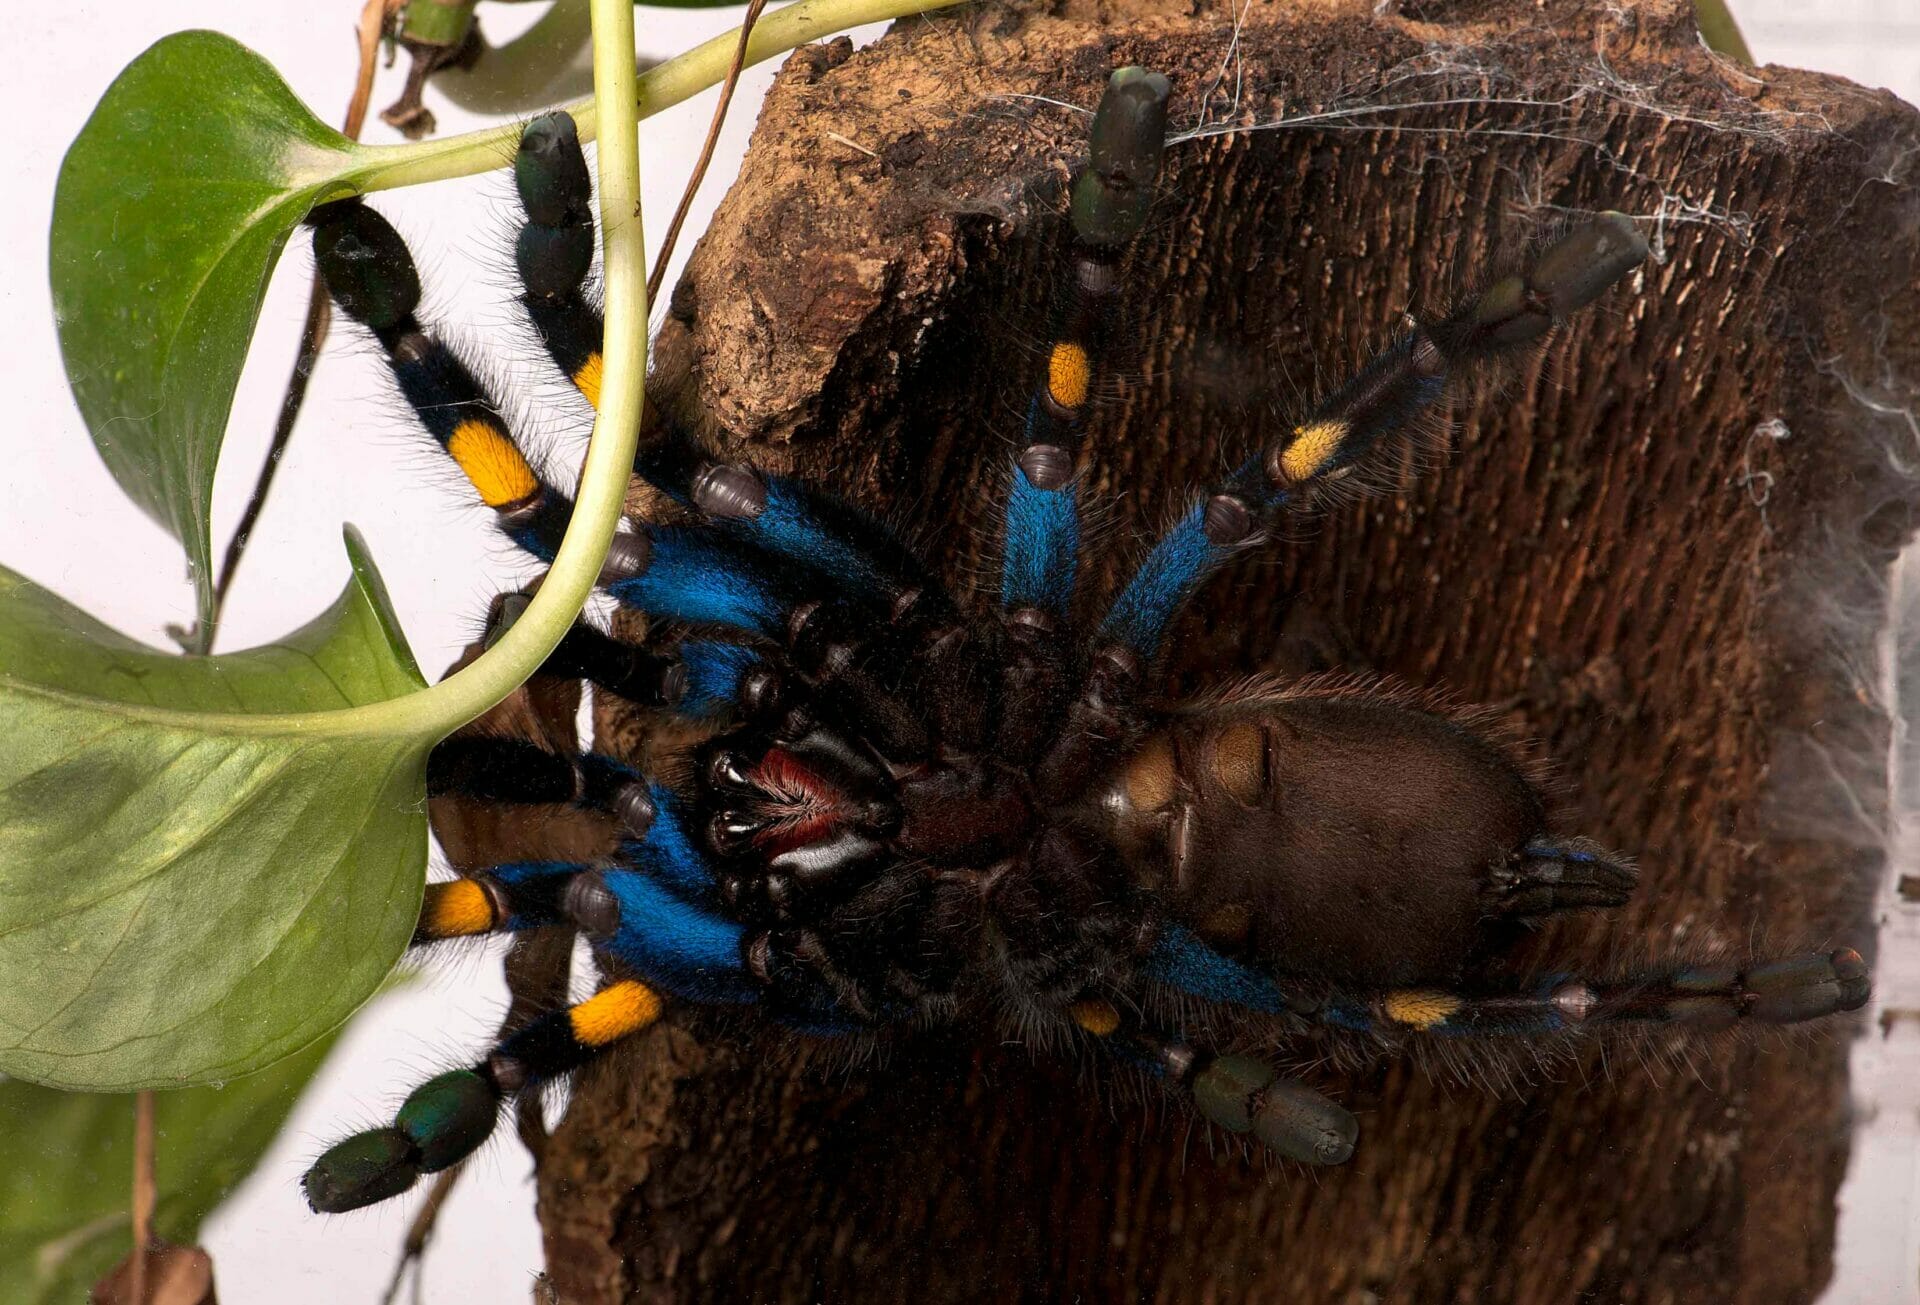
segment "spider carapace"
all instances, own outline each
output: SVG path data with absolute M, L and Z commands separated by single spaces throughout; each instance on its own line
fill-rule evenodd
M 1102 609 L 1078 593 L 1080 437 L 1120 314 L 1126 258 L 1150 206 L 1165 146 L 1167 79 L 1133 67 L 1111 77 L 1071 199 L 1073 251 L 1006 495 L 1000 593 L 970 607 L 886 527 L 804 482 L 713 458 L 673 426 L 643 447 L 635 472 L 677 505 L 677 517 L 616 535 L 602 587 L 669 635 L 641 648 L 579 623 L 543 668 L 659 712 L 707 722 L 712 733 L 670 785 L 602 755 L 562 756 L 514 739 L 456 737 L 430 757 L 428 791 L 506 803 L 569 802 L 617 816 L 624 841 L 604 862 L 518 861 L 428 886 L 419 941 L 566 923 L 588 936 L 607 982 L 593 997 L 507 1035 L 477 1063 L 416 1088 L 391 1124 L 348 1137 L 313 1164 L 304 1185 L 316 1210 L 344 1210 L 380 1201 L 478 1148 L 510 1095 L 563 1075 L 655 1021 L 672 1004 L 750 1006 L 805 1036 L 857 1038 L 908 1025 L 985 1024 L 1047 1048 L 1090 1048 L 1159 1082 L 1213 1123 L 1306 1164 L 1342 1163 L 1358 1138 L 1349 1112 L 1226 1039 L 1317 1035 L 1391 1046 L 1430 1040 L 1565 1041 L 1631 1027 L 1793 1023 L 1859 1007 L 1867 998 L 1866 966 L 1851 949 L 1739 964 L 1656 963 L 1626 973 L 1515 978 L 1492 962 L 1516 924 L 1626 901 L 1635 870 L 1589 841 L 1555 833 L 1524 755 L 1483 717 L 1420 693 L 1364 679 L 1255 680 L 1184 703 L 1156 698 L 1153 673 L 1174 618 L 1208 576 L 1303 506 L 1404 472 L 1456 375 L 1528 349 L 1635 271 L 1648 247 L 1629 219 L 1608 212 L 1572 226 L 1447 315 L 1416 321 L 1346 383 L 1194 500 Z M 351 199 L 312 214 L 318 265 L 340 308 L 374 332 L 408 401 L 518 546 L 550 561 L 572 508 L 534 471 L 473 374 L 416 319 L 420 285 L 403 241 L 374 211 Z M 525 307 L 553 359 L 591 402 L 599 397 L 601 320 L 587 290 L 594 239 L 588 174 L 571 119 L 554 113 L 526 128 L 515 165 L 526 218 L 515 248 Z

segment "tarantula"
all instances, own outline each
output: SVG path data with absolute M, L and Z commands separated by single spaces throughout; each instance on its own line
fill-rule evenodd
M 390 1125 L 355 1134 L 321 1155 L 304 1180 L 315 1210 L 342 1211 L 389 1198 L 482 1145 L 508 1096 L 565 1074 L 657 1020 L 670 1002 L 751 1006 L 804 1035 L 854 1038 L 894 1026 L 996 1019 L 1030 1041 L 1089 1044 L 1161 1081 L 1211 1122 L 1306 1164 L 1343 1163 L 1357 1142 L 1353 1115 L 1257 1058 L 1209 1049 L 1204 1013 L 1233 1010 L 1395 1042 L 1432 1038 L 1532 1039 L 1648 1022 L 1707 1030 L 1746 1020 L 1785 1024 L 1858 1008 L 1868 997 L 1866 966 L 1848 948 L 1739 967 L 1658 964 L 1629 973 L 1514 982 L 1482 972 L 1507 924 L 1625 902 L 1636 872 L 1588 840 L 1555 835 L 1524 760 L 1479 718 L 1409 693 L 1352 681 L 1259 682 L 1184 703 L 1157 700 L 1147 688 L 1174 616 L 1208 576 L 1299 508 L 1403 465 L 1455 374 L 1527 349 L 1633 272 L 1648 250 L 1630 220 L 1611 212 L 1574 227 L 1445 317 L 1417 321 L 1341 387 L 1203 495 L 1152 548 L 1095 626 L 1076 626 L 1077 455 L 1094 385 L 1111 360 L 1124 262 L 1150 207 L 1165 145 L 1168 80 L 1128 67 L 1112 75 L 1071 198 L 1074 251 L 1005 504 L 1002 588 L 989 613 L 970 612 L 890 530 L 805 483 L 714 460 L 672 423 L 638 456 L 635 472 L 685 511 L 685 521 L 618 534 L 601 578 L 613 599 L 680 633 L 676 643 L 640 648 L 577 624 L 544 668 L 646 707 L 713 724 L 688 781 L 673 788 L 602 755 L 564 757 L 512 739 L 456 737 L 431 754 L 428 791 L 506 803 L 569 802 L 618 817 L 625 840 L 607 863 L 517 862 L 428 887 L 418 941 L 569 923 L 589 936 L 608 985 L 506 1037 L 480 1061 L 415 1089 Z M 550 561 L 572 506 L 534 471 L 473 374 L 415 318 L 420 283 L 402 238 L 357 199 L 322 206 L 310 217 L 319 267 L 337 304 L 376 336 L 408 401 L 518 546 Z M 552 113 L 527 126 L 514 165 L 527 220 L 515 245 L 524 304 L 554 360 L 591 402 L 599 397 L 601 320 L 586 291 L 595 239 L 588 174 L 571 119 Z

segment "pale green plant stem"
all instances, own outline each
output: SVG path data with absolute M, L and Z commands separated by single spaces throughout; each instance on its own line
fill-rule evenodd
M 556 646 L 591 592 L 624 506 L 640 428 L 647 343 L 646 260 L 641 215 L 632 0 L 592 0 L 595 87 L 606 102 L 604 139 L 598 154 L 598 198 L 603 249 L 605 297 L 604 376 L 598 410 L 572 516 L 557 555 L 526 611 L 485 655 L 426 691 L 371 709 L 384 715 L 412 715 L 416 722 L 445 721 L 450 729 L 482 712 L 513 691 Z
M 573 516 L 554 562 L 527 610 L 492 648 L 468 666 L 427 689 L 386 702 L 329 711 L 261 715 L 177 713 L 164 709 L 122 708 L 125 714 L 165 724 L 177 716 L 194 728 L 283 737 L 370 736 L 440 738 L 496 704 L 520 685 L 557 645 L 590 594 L 624 505 L 642 412 L 647 318 L 644 236 L 639 210 L 638 121 L 724 79 L 740 41 L 737 28 L 641 75 L 635 69 L 631 0 L 592 0 L 595 98 L 568 107 L 584 140 L 601 137 L 599 189 L 606 295 L 605 379 Z M 354 148 L 350 164 L 335 175 L 351 190 L 372 191 L 479 173 L 510 160 L 522 126 L 518 123 L 422 145 Z M 949 6 L 962 0 L 802 0 L 756 23 L 745 60 L 751 64 L 839 30 Z
M 341 179 L 361 193 L 477 174 L 498 168 L 511 158 L 522 125 L 515 123 L 417 145 L 357 148 Z M 802 0 L 761 17 L 749 41 L 745 63 L 747 67 L 845 29 L 954 6 L 964 0 Z M 677 104 L 725 79 L 740 38 L 736 28 L 635 77 L 629 69 L 627 101 L 643 119 Z M 575 118 L 583 143 L 599 134 L 599 103 L 607 102 L 607 83 L 601 79 L 596 51 L 596 97 L 561 106 Z
M 738 28 L 640 75 L 635 68 L 631 0 L 592 0 L 596 98 L 568 106 L 584 140 L 601 137 L 599 190 L 606 296 L 605 374 L 601 399 L 572 519 L 552 566 L 527 610 L 494 646 L 468 666 L 429 688 L 389 701 L 326 711 L 258 714 L 189 712 L 116 704 L 116 714 L 203 731 L 283 737 L 409 737 L 431 742 L 474 718 L 510 694 L 552 651 L 585 604 L 624 506 L 642 413 L 647 319 L 644 236 L 639 211 L 638 121 L 724 80 L 739 44 Z M 315 159 L 348 193 L 400 187 L 489 171 L 510 161 L 522 127 L 516 123 L 422 145 L 354 148 L 344 167 L 330 150 L 330 166 Z M 843 29 L 950 6 L 964 0 L 801 0 L 758 21 L 747 46 L 748 65 Z M 71 696 L 56 690 L 31 689 L 53 700 Z
M 604 375 L 598 410 L 571 520 L 553 563 L 525 612 L 482 657 L 428 689 L 388 702 L 336 711 L 253 717 L 257 730 L 279 734 L 373 733 L 428 736 L 451 731 L 506 697 L 546 658 L 570 626 L 592 590 L 624 505 L 640 429 L 647 342 L 646 261 L 639 195 L 638 121 L 632 0 L 592 0 L 595 87 L 608 106 L 598 164 L 598 195 L 603 251 L 605 299 Z

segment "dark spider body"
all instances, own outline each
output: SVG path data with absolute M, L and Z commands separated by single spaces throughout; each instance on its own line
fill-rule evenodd
M 996 1024 L 1039 1045 L 1092 1046 L 1160 1082 L 1212 1122 L 1308 1164 L 1345 1161 L 1359 1131 L 1351 1114 L 1258 1058 L 1213 1050 L 1217 1027 L 1322 1029 L 1382 1046 L 1449 1037 L 1540 1040 L 1623 1026 L 1799 1022 L 1858 1007 L 1867 997 L 1866 967 L 1850 949 L 1736 967 L 1664 963 L 1627 974 L 1511 979 L 1492 964 L 1514 925 L 1627 900 L 1634 870 L 1585 840 L 1555 836 L 1530 763 L 1481 716 L 1376 682 L 1327 678 L 1254 682 L 1192 701 L 1162 702 L 1149 687 L 1173 619 L 1210 573 L 1266 536 L 1283 514 L 1403 469 L 1450 375 L 1528 348 L 1635 270 L 1648 250 L 1628 219 L 1606 213 L 1570 230 L 1448 316 L 1419 322 L 1266 449 L 1229 473 L 1168 530 L 1096 622 L 1083 619 L 1075 468 L 1090 392 L 1111 342 L 1127 250 L 1143 222 L 1161 161 L 1169 86 L 1163 77 L 1127 68 L 1113 75 L 1073 197 L 1073 266 L 1007 495 L 1002 589 L 990 614 L 969 611 L 893 533 L 804 483 L 713 460 L 671 423 L 635 465 L 679 514 L 617 536 L 601 578 L 608 594 L 672 633 L 659 647 L 635 647 L 578 624 L 542 669 L 705 728 L 686 780 L 672 787 L 602 755 L 564 757 L 519 741 L 456 736 L 429 760 L 428 791 L 509 803 L 566 802 L 617 816 L 627 838 L 606 862 L 521 861 L 429 887 L 419 940 L 566 924 L 586 934 L 610 983 L 595 996 L 505 1037 L 484 1060 L 417 1088 L 391 1125 L 352 1136 L 323 1155 L 305 1179 L 315 1209 L 344 1210 L 384 1199 L 479 1147 L 509 1095 L 563 1075 L 659 1018 L 668 1002 L 751 1007 L 811 1036 L 870 1036 L 904 1025 Z M 408 400 L 518 545 L 549 561 L 572 507 L 532 471 L 478 381 L 414 316 L 419 284 L 399 236 L 355 200 L 314 212 L 318 263 L 338 304 L 378 337 Z M 528 127 L 515 168 L 528 218 L 516 250 L 526 309 L 560 368 L 598 399 L 600 319 L 583 292 L 594 237 L 586 170 L 570 120 L 555 114 Z

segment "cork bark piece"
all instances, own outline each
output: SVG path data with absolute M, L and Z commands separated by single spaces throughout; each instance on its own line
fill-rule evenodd
M 1883 573 L 1920 500 L 1889 457 L 1920 379 L 1920 117 L 1890 96 L 1810 73 L 1731 67 L 1700 47 L 1683 0 L 1600 6 L 1557 0 L 1204 4 L 1068 0 L 1058 7 L 986 6 L 903 25 L 866 50 L 835 41 L 794 55 L 764 108 L 747 164 L 675 293 L 657 348 L 654 395 L 694 416 L 717 451 L 816 477 L 908 526 L 957 586 L 993 571 L 995 500 L 1037 356 L 1073 160 L 1107 71 L 1144 63 L 1173 77 L 1173 122 L 1203 136 L 1172 148 L 1165 192 L 1134 269 L 1140 329 L 1121 382 L 1099 405 L 1083 466 L 1102 524 L 1088 587 L 1108 584 L 1197 486 L 1389 337 L 1406 308 L 1443 304 L 1563 215 L 1615 207 L 1644 221 L 1658 259 L 1542 354 L 1457 403 L 1454 454 L 1403 491 L 1334 510 L 1215 580 L 1176 637 L 1168 686 L 1179 691 L 1289 660 L 1302 627 L 1345 660 L 1500 708 L 1563 776 L 1565 826 L 1637 855 L 1644 887 L 1617 918 L 1578 920 L 1535 941 L 1576 965 L 1695 949 L 1868 944 L 1873 831 L 1828 818 L 1853 800 L 1868 814 L 1881 723 L 1864 688 Z M 559 1300 L 1129 1300 L 1767 1302 L 1811 1300 L 1829 1275 L 1834 1194 L 1846 1162 L 1845 1023 L 1700 1047 L 1682 1067 L 1595 1054 L 1528 1083 L 1465 1084 L 1396 1063 L 1312 1075 L 1361 1118 L 1361 1149 L 1345 1168 L 1309 1174 L 1261 1162 L 1159 1105 L 987 1037 L 900 1038 L 882 1063 L 851 1065 L 704 1017 L 660 1030 L 582 1081 L 539 1166 L 540 1212 Z M 644 748 L 646 722 L 602 719 L 605 738 Z M 1855 777 L 1849 795 L 1818 787 L 1815 773 Z

